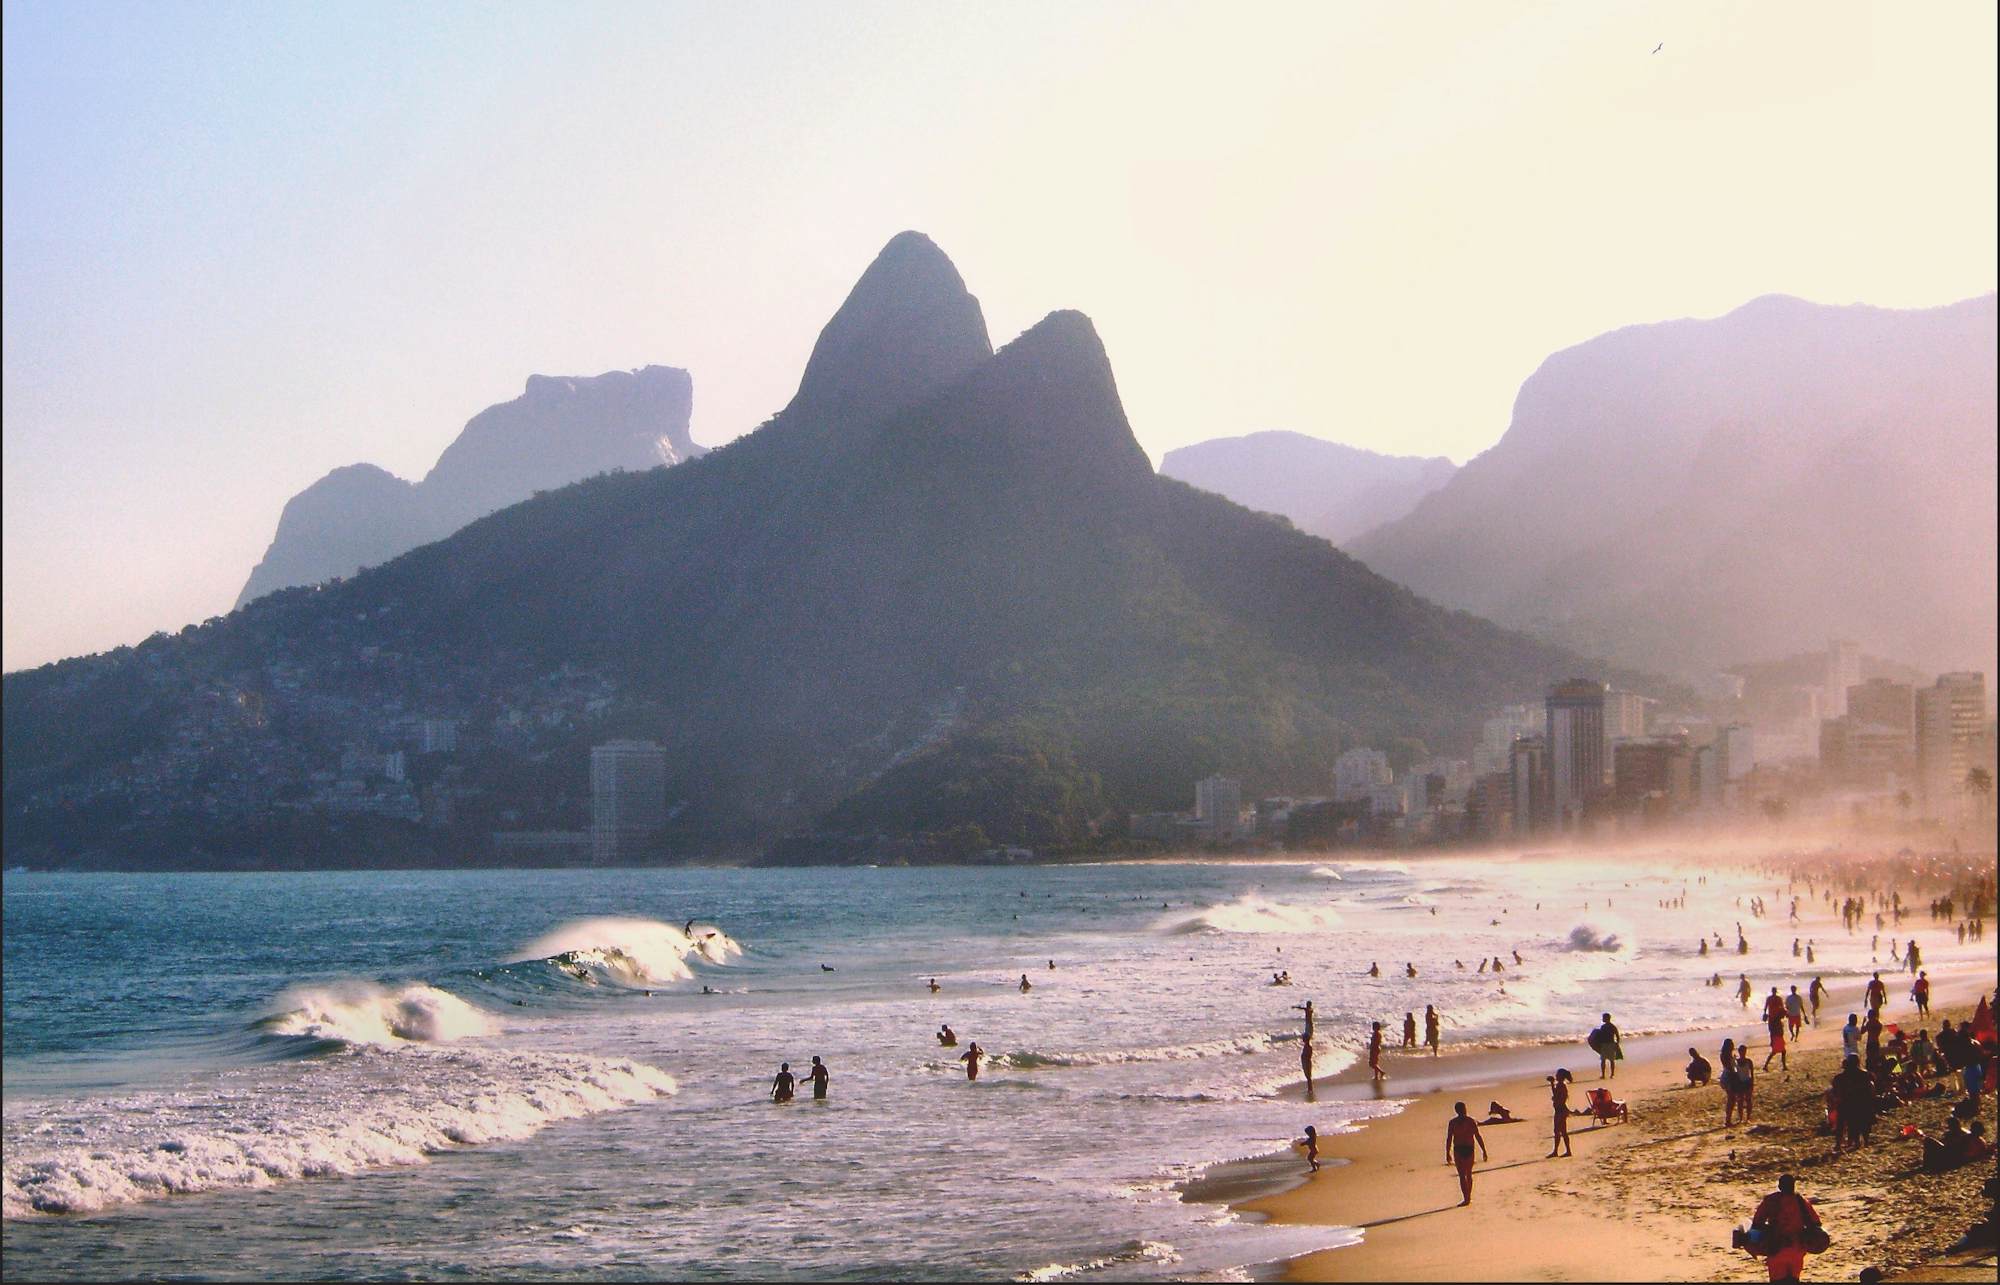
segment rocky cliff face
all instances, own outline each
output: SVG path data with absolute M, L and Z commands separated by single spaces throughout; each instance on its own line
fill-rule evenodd
M 1506 436 L 1408 514 L 1353 542 L 1355 556 L 1421 593 L 1595 653 L 1676 672 L 1810 648 L 1835 635 L 1930 668 L 1990 667 L 1995 650 L 1995 298 L 1918 311 L 1823 306 L 1783 297 L 1761 298 L 1723 317 L 1625 328 L 1552 356 L 1521 388 Z
M 675 464 L 706 452 L 687 435 L 692 401 L 691 379 L 685 370 L 657 365 L 587 377 L 529 376 L 523 396 L 489 408 L 470 420 L 421 482 L 411 484 L 367 463 L 334 470 L 287 503 L 272 544 L 239 595 L 238 607 L 277 589 L 345 576 L 447 535 L 471 521 L 542 491 L 616 469 L 637 470 Z
M 1424 497 L 1448 482 L 1458 468 L 1447 458 L 1385 455 L 1293 432 L 1270 431 L 1206 441 L 1167 452 L 1160 472 L 1254 509 L 1280 514 L 1305 531 L 1343 547 L 1354 538 L 1407 514 Z

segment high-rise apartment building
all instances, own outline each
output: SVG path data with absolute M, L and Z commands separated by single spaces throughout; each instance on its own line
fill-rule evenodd
M 1552 804 L 1556 824 L 1565 829 L 1575 827 L 1605 792 L 1606 772 L 1604 717 L 1606 687 L 1595 680 L 1573 679 L 1552 687 L 1546 701 L 1547 739 Z
M 1861 655 L 1859 646 L 1855 641 L 1835 639 L 1829 642 L 1825 659 L 1825 695 L 1820 712 L 1823 717 L 1834 718 L 1851 712 L 1848 703 L 1848 690 L 1861 683 Z
M 1646 733 L 1646 708 L 1651 702 L 1635 693 L 1612 690 L 1605 693 L 1603 715 L 1605 745 L 1604 764 L 1607 773 L 1606 784 L 1611 784 L 1614 763 L 1614 752 L 1616 742 L 1643 737 Z
M 1237 780 L 1219 775 L 1213 775 L 1196 783 L 1195 817 L 1217 838 L 1226 840 L 1235 838 L 1240 820 L 1241 806 L 1241 788 Z
M 1550 829 L 1554 821 L 1547 744 L 1543 736 L 1524 736 L 1515 738 L 1510 748 L 1511 809 L 1514 832 L 1519 836 L 1540 833 Z
M 1389 784 L 1394 779 L 1386 755 L 1380 751 L 1368 748 L 1353 748 L 1339 755 L 1334 762 L 1334 788 L 1336 801 L 1345 802 L 1367 798 L 1376 787 Z
M 1914 738 L 1914 692 L 1911 685 L 1882 678 L 1875 678 L 1846 689 L 1845 712 L 1860 722 L 1899 730 Z
M 1928 815 L 1941 816 L 1955 811 L 1963 796 L 1965 777 L 1974 760 L 1974 752 L 1986 725 L 1984 675 L 1972 671 L 1941 674 L 1933 687 L 1916 690 L 1914 706 L 1916 770 L 1920 800 Z
M 666 824 L 666 766 L 664 749 L 653 741 L 617 740 L 592 748 L 591 775 L 593 809 L 592 859 L 598 865 L 636 858 Z

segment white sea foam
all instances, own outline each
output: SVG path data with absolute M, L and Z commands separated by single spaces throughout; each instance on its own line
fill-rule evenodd
M 1234 901 L 1210 906 L 1192 915 L 1166 917 L 1155 926 L 1158 930 L 1176 934 L 1205 933 L 1286 934 L 1320 932 L 1336 927 L 1341 922 L 1339 913 L 1327 906 L 1304 906 L 1266 900 L 1254 894 L 1248 894 Z
M 544 959 L 588 985 L 606 981 L 635 986 L 692 979 L 691 958 L 719 966 L 742 954 L 742 946 L 713 925 L 697 923 L 681 927 L 647 919 L 606 917 L 575 921 L 539 938 L 515 957 L 515 961 Z
M 0 1217 L 87 1213 L 144 1199 L 224 1188 L 264 1187 L 287 1180 L 352 1174 L 372 1167 L 414 1164 L 455 1147 L 526 1137 L 549 1123 L 623 1107 L 677 1091 L 672 1076 L 631 1060 L 410 1045 L 388 1048 L 365 1046 L 330 1058 L 217 1077 L 203 1089 L 10 1105 L 5 1121 L 5 1158 L 0 1170 Z
M 280 1011 L 259 1025 L 272 1034 L 338 1041 L 358 1045 L 388 1045 L 405 1042 L 435 1043 L 493 1034 L 500 1028 L 492 1017 L 453 995 L 422 983 L 407 984 L 393 990 L 371 983 L 351 982 L 322 987 L 295 988 L 279 1000 Z
M 1343 875 L 1339 871 L 1327 866 L 1322 865 L 1313 867 L 1309 873 L 1315 877 L 1339 881 L 1343 879 Z
M 1043 1282 L 1069 1279 L 1095 1272 L 1142 1263 L 1170 1264 L 1181 1261 L 1181 1255 L 1168 1243 L 1132 1240 L 1113 1253 L 1079 1263 L 1055 1263 L 1020 1273 L 1013 1279 L 1020 1282 Z
M 1563 949 L 1572 952 L 1587 952 L 1618 953 L 1627 950 L 1625 931 L 1622 926 L 1579 924 L 1570 931 Z

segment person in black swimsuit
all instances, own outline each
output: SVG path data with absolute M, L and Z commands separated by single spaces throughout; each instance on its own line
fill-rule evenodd
M 1446 1136 L 1446 1160 L 1457 1168 L 1462 1195 L 1461 1206 L 1469 1205 L 1471 1199 L 1474 1149 L 1476 1144 L 1481 1159 L 1489 1159 L 1478 1122 L 1469 1117 L 1465 1103 L 1461 1101 L 1454 1104 L 1455 1116 L 1448 1122 Z

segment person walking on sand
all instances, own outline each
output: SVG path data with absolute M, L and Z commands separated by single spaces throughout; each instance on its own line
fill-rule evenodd
M 1402 1042 L 1401 1047 L 1405 1049 L 1412 1049 L 1417 1047 L 1417 1030 L 1414 1012 L 1406 1011 L 1403 1026 Z
M 1588 1046 L 1598 1055 L 1600 1063 L 1600 1078 L 1615 1078 L 1617 1062 L 1623 1058 L 1621 1036 L 1607 1011 L 1601 1014 L 1602 1025 L 1591 1032 L 1587 1040 Z
M 1811 1233 L 1821 1228 L 1820 1218 L 1810 1201 L 1796 1193 L 1796 1178 L 1789 1173 L 1779 1177 L 1777 1190 L 1763 1198 L 1752 1218 L 1751 1229 L 1763 1232 L 1768 1279 L 1773 1282 L 1795 1282 L 1801 1279 Z
M 1374 1080 L 1379 1081 L 1387 1077 L 1379 1064 L 1383 1048 L 1383 1030 L 1381 1021 L 1373 1022 L 1368 1044 L 1369 1066 Z
M 1318 1172 L 1320 1168 L 1318 1156 L 1318 1144 L 1315 1126 L 1307 1125 L 1304 1131 L 1304 1146 L 1310 1172 Z
M 818 1101 L 826 1101 L 830 1072 L 818 1055 L 811 1057 L 811 1064 L 804 1078 L 812 1087 L 812 1097 Z
M 1811 1022 L 1817 1026 L 1817 1015 L 1828 989 L 1820 977 L 1816 975 L 1809 986 L 1808 991 L 1811 1013 Z
M 1441 1018 L 1434 1006 L 1427 1003 L 1425 1018 L 1425 1042 L 1435 1058 L 1440 1052 L 1440 1032 Z
M 1456 1167 L 1462 1194 L 1461 1208 L 1471 1203 L 1474 1147 L 1476 1143 L 1481 1160 L 1490 1160 L 1478 1123 L 1468 1115 L 1465 1102 L 1454 1103 L 1454 1116 L 1448 1123 L 1446 1133 L 1446 1161 Z
M 1551 1087 L 1553 1121 L 1552 1149 L 1547 1158 L 1556 1158 L 1559 1152 L 1564 1156 L 1572 1155 L 1568 1126 L 1569 1110 L 1568 1103 L 1569 1085 L 1572 1080 L 1571 1073 L 1560 1067 L 1557 1072 L 1547 1080 Z
M 1738 1122 L 1747 1124 L 1751 1118 L 1754 1095 L 1755 1071 L 1746 1047 L 1740 1045 L 1738 1051 L 1737 1074 L 1740 1114 Z
M 1796 1042 L 1804 1023 L 1805 1009 L 1804 999 L 1799 993 L 1797 985 L 1792 983 L 1784 1000 L 1785 1015 L 1790 1038 Z
M 1858 1014 L 1850 1013 L 1846 1024 L 1841 1031 L 1844 1056 L 1858 1057 L 1861 1045 L 1862 1032 L 1858 1022 Z
M 1927 977 L 1927 971 L 1920 971 L 1912 987 L 1911 994 L 1920 1017 L 1927 1018 L 1930 1014 L 1930 984 Z
M 1866 1007 L 1879 1009 L 1885 1006 L 1887 1001 L 1887 989 L 1877 970 L 1872 976 L 1871 981 L 1866 985 Z
M 771 1101 L 775 1103 L 783 1103 L 792 1101 L 795 1093 L 796 1077 L 790 1072 L 788 1063 L 781 1063 L 781 1067 L 774 1079 L 770 1094 Z
M 1785 1027 L 1786 1023 L 1781 1007 L 1778 1016 L 1767 1019 L 1766 1023 L 1769 1040 L 1769 1050 L 1762 1069 L 1767 1071 L 1773 1057 L 1779 1059 L 1782 1072 L 1788 1074 L 1787 1044 Z

